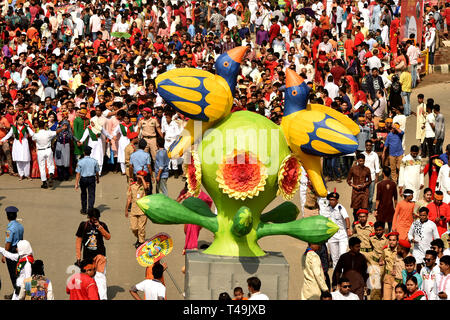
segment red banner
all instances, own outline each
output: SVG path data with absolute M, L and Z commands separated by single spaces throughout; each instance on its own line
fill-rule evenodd
M 405 39 L 409 39 L 412 34 L 414 34 L 414 39 L 419 46 L 420 47 L 422 41 L 423 23 L 424 4 L 424 0 L 401 0 L 401 6 L 400 29 L 400 37 L 399 41 L 403 41 Z

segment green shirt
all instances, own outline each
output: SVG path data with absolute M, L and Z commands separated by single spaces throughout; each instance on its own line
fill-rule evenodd
M 86 128 L 88 127 L 89 123 L 89 119 L 84 119 L 84 120 L 80 117 L 76 117 L 73 123 L 73 127 L 74 139 L 75 137 L 78 142 L 82 137 Z M 87 143 L 87 139 L 84 144 L 82 146 L 78 146 L 76 143 L 74 146 L 74 154 L 77 155 L 83 155 L 84 149 L 84 147 Z

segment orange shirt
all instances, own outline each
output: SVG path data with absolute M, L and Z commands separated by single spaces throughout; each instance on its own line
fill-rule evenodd
M 38 30 L 36 28 L 32 27 L 31 27 L 27 30 L 26 34 L 28 39 L 34 39 L 36 34 L 38 34 Z
M 1 139 L 9 132 L 10 128 L 11 127 L 9 122 L 5 117 L 1 117 L 0 120 L 0 139 Z M 1 128 L 4 126 L 6 128 Z
M 415 203 L 413 202 L 407 202 L 405 199 L 397 204 L 393 218 L 392 231 L 397 231 L 399 234 L 399 240 L 403 239 L 404 240 L 408 240 L 408 233 L 411 226 L 414 220 L 414 212 L 413 214 Z
M 327 16 L 321 16 L 320 18 L 321 26 L 323 30 L 329 30 L 330 28 L 330 24 L 329 17 Z
M 349 55 L 353 56 L 353 52 L 355 47 L 354 45 L 354 41 L 351 39 L 347 39 L 344 44 L 344 48 L 346 51 L 346 57 L 347 59 Z

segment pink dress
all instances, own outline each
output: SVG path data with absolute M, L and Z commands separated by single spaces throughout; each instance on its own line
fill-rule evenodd
M 185 235 L 185 243 L 184 250 L 194 249 L 198 249 L 198 241 L 199 233 L 202 227 L 197 225 L 191 224 L 185 224 L 184 229 Z M 205 192 L 201 191 L 198 198 L 202 200 L 211 208 L 213 201 Z M 178 197 L 178 202 L 182 202 L 185 199 L 189 197 L 186 191 L 183 189 Z
M 114 116 L 110 117 L 112 118 L 107 119 L 107 120 L 105 123 L 105 130 L 110 134 L 112 134 L 113 133 L 115 128 L 118 126 L 120 121 Z M 115 139 L 111 141 L 111 148 L 114 152 L 115 156 L 117 155 L 118 149 L 118 139 Z

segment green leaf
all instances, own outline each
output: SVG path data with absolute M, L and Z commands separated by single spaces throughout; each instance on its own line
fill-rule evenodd
M 211 217 L 216 218 L 216 216 L 211 210 L 207 204 L 202 200 L 198 198 L 193 197 L 189 197 L 182 202 L 182 205 L 200 215 L 207 217 Z
M 281 204 L 267 213 L 261 215 L 260 219 L 262 223 L 263 222 L 284 223 L 296 220 L 298 216 L 299 212 L 298 207 L 293 203 L 288 201 Z

